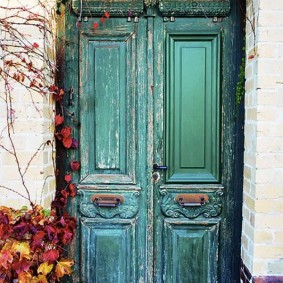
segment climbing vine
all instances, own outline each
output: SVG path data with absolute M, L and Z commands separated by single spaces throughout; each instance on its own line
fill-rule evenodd
M 55 51 L 53 47 L 57 39 L 55 26 L 57 3 L 48 1 L 48 3 L 38 0 L 27 4 L 11 5 L 10 1 L 0 3 L 0 24 L 1 30 L 0 53 L 1 57 L 0 74 L 0 85 L 3 90 L 0 94 L 0 101 L 6 116 L 0 130 L 0 148 L 16 166 L 15 178 L 21 185 L 15 188 L 8 184 L 0 184 L 0 189 L 16 194 L 27 201 L 29 205 L 16 209 L 0 206 L 0 282 L 37 283 L 58 282 L 66 275 L 70 275 L 72 271 L 73 260 L 65 257 L 66 249 L 74 237 L 76 226 L 76 219 L 67 214 L 65 210 L 68 198 L 76 196 L 76 185 L 72 180 L 72 173 L 57 172 L 54 159 L 53 164 L 54 172 L 45 178 L 51 178 L 58 174 L 64 175 L 65 187 L 56 189 L 56 194 L 50 209 L 45 209 L 35 201 L 30 189 L 27 174 L 34 161 L 47 147 L 52 147 L 50 153 L 54 152 L 56 141 L 61 142 L 67 150 L 74 150 L 78 148 L 78 141 L 72 137 L 72 127 L 64 125 L 64 112 L 54 113 L 55 109 L 62 109 L 62 102 L 65 91 L 56 85 L 56 78 L 57 67 L 55 63 Z M 47 132 L 52 132 L 54 126 L 56 139 L 51 136 L 47 139 L 32 153 L 24 164 L 15 138 L 18 128 L 17 114 L 21 112 L 15 103 L 21 96 L 29 97 L 35 110 L 41 118 L 44 111 L 37 102 L 39 98 L 48 102 L 51 109 L 50 118 L 53 122 Z M 73 161 L 70 165 L 72 171 L 78 171 L 80 166 L 79 161 Z M 37 37 L 30 35 L 29 29 L 36 33 Z M 27 110 L 25 115 L 29 115 Z

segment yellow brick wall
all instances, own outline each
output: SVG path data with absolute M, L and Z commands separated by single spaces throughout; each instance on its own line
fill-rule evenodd
M 53 142 L 53 114 L 54 105 L 52 100 L 49 95 L 44 95 L 33 92 L 29 93 L 24 87 L 17 83 L 10 81 L 11 95 L 11 100 L 14 118 L 13 128 L 11 128 L 11 137 L 16 150 L 20 168 L 24 176 L 24 182 L 30 192 L 31 198 L 33 202 L 48 207 L 54 194 L 55 184 L 54 170 L 52 157 L 55 147 L 47 144 L 44 148 L 40 146 L 49 140 Z M 12 189 L 26 196 L 26 193 L 20 177 L 16 159 L 6 150 L 0 147 L 0 186 L 4 186 Z M 5 97 L 4 90 L 4 82 L 0 78 L 0 145 L 4 146 L 7 150 L 12 150 L 12 145 L 7 134 L 7 123 L 6 118 L 9 114 L 4 101 Z M 54 60 L 54 43 L 49 47 L 51 37 L 45 39 L 37 27 L 25 27 L 19 28 L 26 36 L 30 43 L 36 42 L 39 46 L 39 49 L 46 48 L 49 52 L 50 59 Z M 11 206 L 19 209 L 23 205 L 27 205 L 28 201 L 13 192 L 0 187 L 1 198 L 0 199 L 0 205 Z M 36 13 L 42 16 L 46 15 L 45 11 L 38 4 L 37 0 L 25 1 L 25 6 L 28 10 Z M 16 0 L 1 0 L 1 6 L 10 8 L 22 5 Z M 0 9 L 0 17 L 7 17 L 9 14 L 9 10 Z M 44 62 L 38 59 L 32 63 L 39 67 L 45 67 Z M 48 1 L 48 5 L 53 6 L 55 1 Z M 3 68 L 3 62 L 1 62 L 0 67 Z M 28 170 L 24 171 L 29 163 Z M 53 83 L 51 77 L 49 83 Z M 2 33 L 1 36 L 7 36 Z
M 245 136 L 244 179 L 244 192 L 242 238 L 242 256 L 244 263 L 254 276 L 260 276 L 283 275 L 283 143 L 283 1 L 275 0 L 248 0 L 247 4 L 246 47 L 247 58 L 246 75 L 246 92 L 245 105 L 246 109 Z

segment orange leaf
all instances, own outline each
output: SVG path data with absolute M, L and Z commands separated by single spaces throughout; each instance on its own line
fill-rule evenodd
M 32 278 L 31 283 L 48 283 L 47 279 L 45 275 L 40 274 L 39 276 L 35 277 Z
M 25 272 L 23 271 L 19 273 L 18 278 L 18 283 L 30 283 L 32 278 L 31 274 L 29 272 Z
M 49 265 L 48 261 L 45 262 L 40 264 L 40 265 L 37 270 L 38 273 L 43 273 L 41 274 L 46 275 L 50 273 L 53 267 L 53 265 L 52 263 L 50 264 Z
M 72 273 L 71 267 L 74 263 L 74 261 L 66 259 L 61 259 L 57 264 L 55 270 L 56 275 L 57 279 L 58 279 L 64 276 L 64 275 L 68 275 Z

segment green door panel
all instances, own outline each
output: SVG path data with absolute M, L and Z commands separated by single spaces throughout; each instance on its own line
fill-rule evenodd
M 89 282 L 104 283 L 108 282 L 127 283 L 136 282 L 135 278 L 136 262 L 136 256 L 135 252 L 136 244 L 135 238 L 136 228 L 135 221 L 131 220 L 102 220 L 98 219 L 82 218 L 81 221 L 81 227 L 82 241 L 81 239 L 82 275 L 81 282 Z
M 164 264 L 163 281 L 169 283 L 200 283 L 217 282 L 218 248 L 219 225 L 219 221 L 191 222 L 184 220 L 175 220 L 167 219 L 164 223 Z
M 80 65 L 81 89 L 80 104 L 82 109 L 81 116 L 81 132 L 86 134 L 81 135 L 81 141 L 82 145 L 81 150 L 82 168 L 81 172 L 84 183 L 120 183 L 122 184 L 135 182 L 134 170 L 135 155 L 135 126 L 133 118 L 135 116 L 134 107 L 134 96 L 135 92 L 134 81 L 135 64 L 128 64 L 129 60 L 135 62 L 135 50 L 132 48 L 135 44 L 135 39 L 134 32 L 125 33 L 121 35 L 120 33 L 116 34 L 112 32 L 111 34 L 104 34 L 99 37 L 95 37 L 91 34 L 82 33 L 80 39 L 80 52 L 81 56 Z
M 208 183 L 219 182 L 220 172 L 220 98 L 220 34 L 186 34 L 182 33 L 181 35 L 175 34 L 168 34 L 167 39 L 167 54 L 166 59 L 167 83 L 166 100 L 167 98 L 166 125 L 166 157 L 168 168 L 167 182 L 203 182 Z

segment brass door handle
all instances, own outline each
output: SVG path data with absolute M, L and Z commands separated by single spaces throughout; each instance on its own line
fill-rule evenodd
M 124 197 L 121 195 L 103 194 L 93 194 L 91 198 L 93 203 L 98 206 L 101 207 L 116 207 L 123 203 L 124 201 Z
M 186 207 L 201 206 L 205 204 L 209 199 L 208 195 L 204 194 L 180 194 L 175 197 L 175 202 L 178 202 L 179 204 L 180 205 Z

